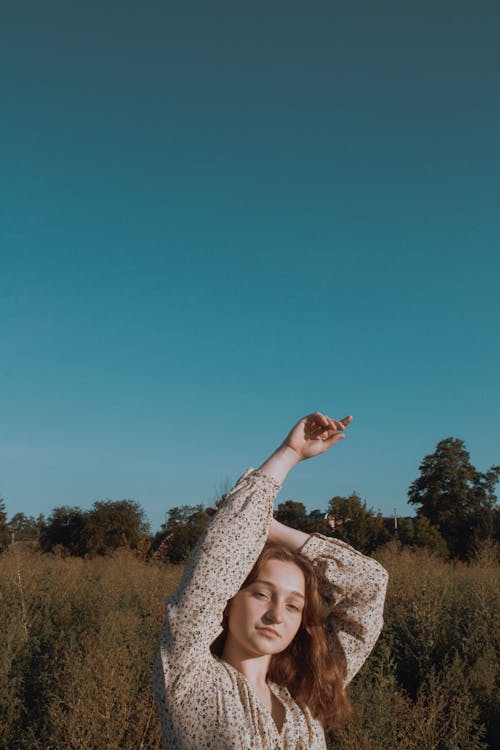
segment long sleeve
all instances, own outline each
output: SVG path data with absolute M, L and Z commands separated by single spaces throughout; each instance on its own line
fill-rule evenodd
M 383 610 L 388 578 L 388 573 L 377 561 L 364 555 L 342 541 L 315 532 L 303 545 L 299 552 L 312 562 L 318 576 L 320 591 L 327 605 L 327 628 L 332 648 L 338 648 L 338 642 L 343 650 L 347 661 L 346 686 L 361 667 L 375 645 L 383 626 Z
M 166 601 L 166 615 L 160 638 L 160 653 L 166 692 L 174 691 L 177 697 L 192 686 L 203 672 L 211 656 L 210 645 L 222 631 L 222 617 L 226 602 L 237 593 L 252 568 L 266 541 L 273 516 L 273 501 L 281 485 L 272 477 L 250 468 L 226 496 L 210 524 L 203 533 L 186 564 L 180 586 Z

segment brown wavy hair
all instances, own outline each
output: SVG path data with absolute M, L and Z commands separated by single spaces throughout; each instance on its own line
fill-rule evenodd
M 328 638 L 325 625 L 326 617 L 325 607 L 319 590 L 317 577 L 312 563 L 299 553 L 277 544 L 267 544 L 241 587 L 245 588 L 257 579 L 260 566 L 268 560 L 274 559 L 295 564 L 303 572 L 305 580 L 305 601 L 301 625 L 294 639 L 284 651 L 272 655 L 268 676 L 274 683 L 287 687 L 295 702 L 303 709 L 307 706 L 313 717 L 327 729 L 340 728 L 353 711 L 345 692 L 344 683 L 347 665 L 345 655 L 335 634 L 330 633 Z M 223 650 L 227 632 L 227 617 L 223 621 L 224 630 L 212 645 L 212 651 L 220 656 Z

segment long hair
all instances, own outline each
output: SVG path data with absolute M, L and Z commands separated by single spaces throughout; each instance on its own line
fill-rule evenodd
M 310 561 L 298 553 L 278 544 L 266 544 L 263 550 L 242 586 L 243 589 L 257 579 L 260 566 L 268 560 L 275 559 L 297 565 L 305 576 L 305 601 L 301 625 L 294 639 L 284 651 L 272 655 L 268 675 L 273 682 L 287 688 L 297 704 L 303 709 L 307 706 L 313 717 L 319 721 L 324 728 L 331 729 L 342 726 L 352 710 L 344 688 L 344 680 L 346 672 L 346 658 L 335 634 L 330 633 L 328 638 L 325 626 L 325 608 L 319 589 L 315 571 Z M 222 655 L 227 631 L 227 618 L 223 618 L 224 631 L 212 645 L 212 651 L 218 655 Z

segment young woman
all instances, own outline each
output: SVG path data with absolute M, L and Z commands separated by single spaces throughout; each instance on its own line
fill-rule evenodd
M 325 750 L 324 728 L 338 726 L 350 711 L 344 688 L 369 655 L 382 628 L 387 573 L 381 565 L 338 540 L 318 534 L 308 535 L 273 520 L 273 502 L 289 470 L 300 462 L 325 452 L 342 439 L 351 416 L 339 421 L 318 412 L 301 419 L 280 446 L 258 470 L 249 469 L 225 497 L 189 559 L 178 589 L 168 598 L 154 680 L 165 750 Z

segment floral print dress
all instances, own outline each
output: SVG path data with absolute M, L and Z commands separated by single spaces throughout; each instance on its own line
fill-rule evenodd
M 285 708 L 285 720 L 279 732 L 269 711 L 261 702 L 252 684 L 236 669 L 211 653 L 210 645 L 222 631 L 222 617 L 227 601 L 237 593 L 265 545 L 273 516 L 273 501 L 281 486 L 274 478 L 250 468 L 225 497 L 207 529 L 203 533 L 186 565 L 180 585 L 166 601 L 166 615 L 160 635 L 160 650 L 155 666 L 153 685 L 161 722 L 164 750 L 326 750 L 323 728 L 307 709 L 301 710 L 286 688 L 268 680 L 269 687 Z M 346 685 L 361 667 L 374 645 L 382 628 L 387 572 L 377 561 L 361 554 L 345 543 L 319 534 L 312 534 L 299 551 L 313 563 L 320 582 L 320 590 L 328 608 L 327 627 L 344 649 L 347 661 Z

